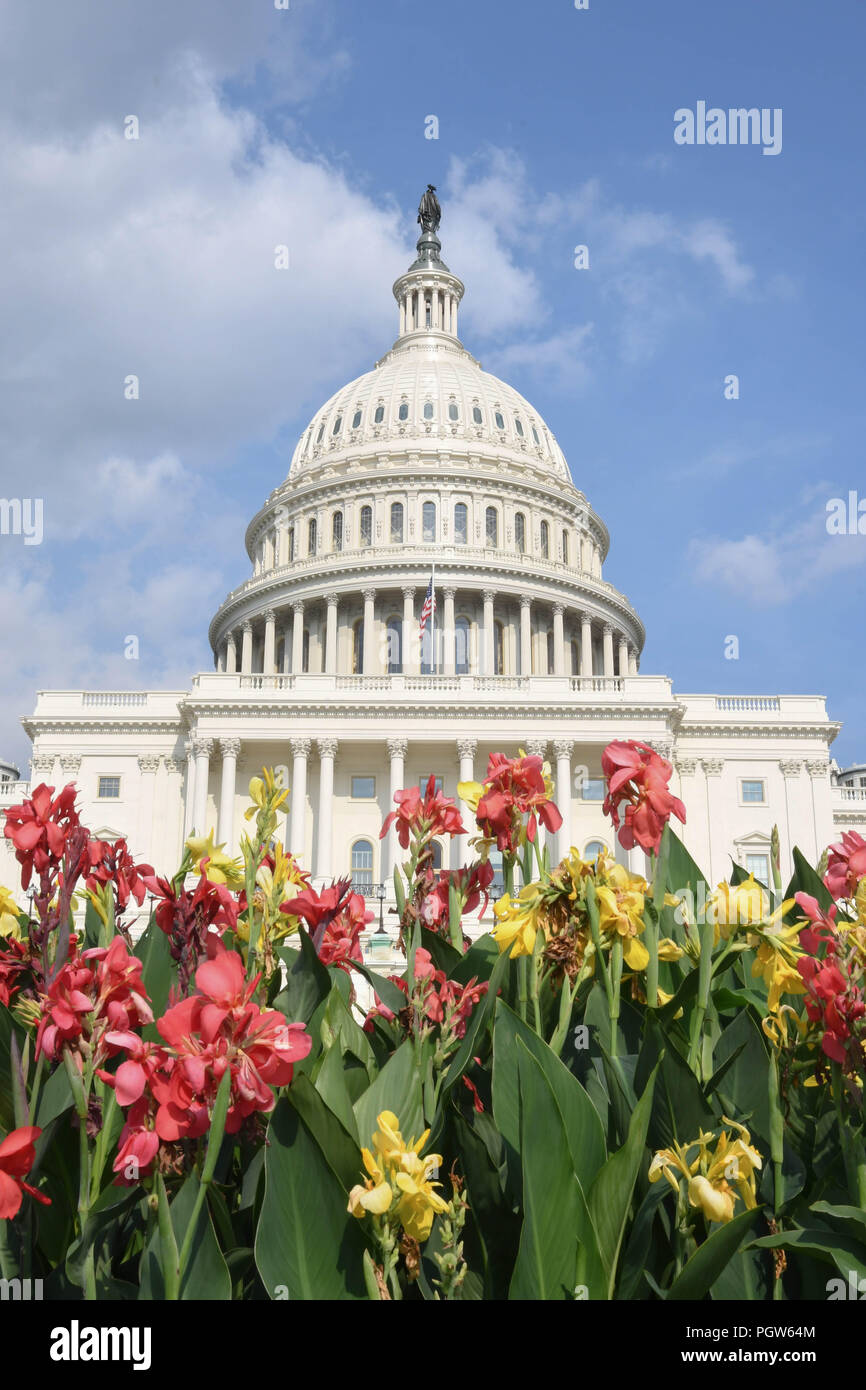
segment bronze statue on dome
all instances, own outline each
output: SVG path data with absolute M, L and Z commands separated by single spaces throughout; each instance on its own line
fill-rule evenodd
M 419 204 L 417 221 L 421 226 L 423 231 L 437 233 L 441 219 L 441 207 L 436 196 L 436 190 L 434 185 L 428 183 L 427 190 L 422 196 Z

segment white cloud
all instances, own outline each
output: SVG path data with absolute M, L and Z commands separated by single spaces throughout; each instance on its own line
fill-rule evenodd
M 807 518 L 789 527 L 772 530 L 763 535 L 752 532 L 738 538 L 697 537 L 690 542 L 687 557 L 693 573 L 700 581 L 728 591 L 754 607 L 776 606 L 816 592 L 824 582 L 866 565 L 866 537 L 829 535 L 826 530 L 826 511 L 823 507 Z

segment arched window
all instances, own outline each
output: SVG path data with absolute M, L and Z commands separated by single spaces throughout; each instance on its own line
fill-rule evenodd
M 310 666 L 310 634 L 308 628 L 304 628 L 303 632 L 302 647 L 302 671 L 309 674 Z
M 354 623 L 352 629 L 352 670 L 353 674 L 362 674 L 363 670 L 363 619 L 357 619 Z
M 372 543 L 372 508 L 368 505 L 361 507 L 360 518 L 360 543 L 361 547 L 369 547 Z
M 425 323 L 428 328 L 432 326 L 432 304 L 430 299 L 426 299 L 425 304 Z
M 374 415 L 374 424 L 382 424 L 384 417 L 384 404 L 379 404 L 376 408 Z
M 429 401 L 424 403 L 423 412 L 423 418 L 426 420 L 432 420 L 434 415 L 434 410 L 433 403 Z
M 549 527 L 547 521 L 542 521 L 540 528 L 540 542 L 541 554 L 544 559 L 549 559 Z
M 396 502 L 391 504 L 390 515 L 390 539 L 392 544 L 402 543 L 404 538 L 404 511 L 402 503 Z
M 436 541 L 436 505 L 431 501 L 425 501 L 422 507 L 422 538 L 423 542 L 432 543 Z
M 486 547 L 495 549 L 498 545 L 498 513 L 495 507 L 491 506 L 486 509 L 485 518 L 485 525 Z
M 461 502 L 455 505 L 454 514 L 454 529 L 455 543 L 458 545 L 466 545 L 468 542 L 468 509 L 466 504 Z
M 607 847 L 601 840 L 590 840 L 585 847 L 583 857 L 585 861 L 594 861 L 600 853 L 606 852 Z
M 409 408 L 407 402 L 403 401 L 400 405 L 398 411 L 398 418 L 400 421 L 404 421 L 408 419 L 408 414 Z
M 456 675 L 470 674 L 470 623 L 468 617 L 461 616 L 456 619 L 455 632 L 456 660 Z
M 504 418 L 501 412 L 497 410 L 495 413 L 495 422 L 497 429 L 504 430 L 505 426 Z
M 501 675 L 505 673 L 504 643 L 504 628 L 502 622 L 496 621 L 494 625 L 494 674 Z
M 562 564 L 569 565 L 569 539 L 568 532 L 564 530 L 562 534 Z
M 358 408 L 353 417 L 352 424 L 352 428 L 356 429 L 360 427 L 362 418 L 362 410 Z
M 317 549 L 317 522 L 315 518 L 309 521 L 308 530 L 308 555 L 315 556 Z
M 289 528 L 288 535 L 288 557 L 290 564 L 295 560 L 295 528 L 293 526 Z
M 531 428 L 533 439 L 535 444 L 540 447 L 540 442 L 539 438 L 538 433 L 534 425 Z
M 517 433 L 519 437 L 524 437 L 524 429 L 521 421 L 519 417 L 515 417 L 515 428 Z
M 362 839 L 353 843 L 351 851 L 351 868 L 352 890 L 366 897 L 372 896 L 373 878 L 373 844 L 368 840 Z
M 386 630 L 387 636 L 387 674 L 400 674 L 402 670 L 402 620 L 396 615 L 387 620 Z
M 337 511 L 333 513 L 332 524 L 332 546 L 333 550 L 338 551 L 342 550 L 343 540 L 343 515 L 342 511 Z
M 459 412 L 457 404 L 453 401 L 448 404 L 448 416 L 451 421 L 457 421 L 459 417 Z
M 440 872 L 442 868 L 442 861 L 443 855 L 442 846 L 439 841 L 434 840 L 431 847 L 432 855 L 432 867 L 435 872 Z
M 546 658 L 547 662 L 547 674 L 552 674 L 554 667 L 554 648 L 553 635 L 552 631 L 547 631 L 546 644 L 547 654 Z
M 525 517 L 523 513 L 519 512 L 515 514 L 515 542 L 518 553 L 525 553 Z
M 322 421 L 317 435 L 316 442 L 317 444 L 321 443 L 324 433 L 325 427 L 325 423 L 326 422 Z
M 476 425 L 483 425 L 483 416 L 480 407 L 476 405 L 474 406 L 472 411 L 473 421 Z
M 336 419 L 331 433 L 335 436 L 339 433 L 342 427 L 342 415 L 339 415 Z

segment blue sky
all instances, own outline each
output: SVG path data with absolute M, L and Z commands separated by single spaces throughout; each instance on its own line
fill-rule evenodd
M 82 12 L 55 0 L 35 8 L 0 5 L 0 165 L 8 214 L 0 231 L 0 291 L 9 310 L 0 358 L 3 495 L 45 498 L 43 545 L 0 536 L 1 632 L 8 673 L 0 699 L 0 748 L 25 761 L 28 743 L 17 723 L 39 688 L 186 686 L 190 673 L 209 664 L 206 624 L 225 592 L 247 576 L 244 524 L 286 472 L 294 441 L 319 403 L 388 349 L 397 327 L 390 285 L 412 254 L 416 201 L 428 180 L 440 188 L 444 257 L 467 284 L 460 333 L 471 352 L 533 400 L 558 437 L 580 486 L 612 533 L 605 575 L 632 599 L 648 630 L 642 670 L 671 674 L 679 692 L 822 693 L 844 728 L 832 750 L 841 763 L 866 758 L 861 632 L 866 536 L 828 536 L 826 502 L 854 490 L 865 500 L 863 370 L 862 4 L 841 0 L 829 12 L 805 3 L 653 4 L 491 3 L 319 0 L 276 12 L 271 2 L 95 0 Z M 677 146 L 672 138 L 676 108 L 707 106 L 782 108 L 782 153 L 770 157 L 754 146 Z M 288 243 L 293 267 L 280 277 L 273 269 L 273 245 Z M 140 400 L 124 401 L 121 382 L 130 371 L 141 376 Z M 574 270 L 573 248 L 589 245 L 590 269 Z M 139 141 L 122 138 L 128 113 L 140 118 Z M 723 398 L 726 374 L 739 376 L 740 399 Z M 123 658 L 127 635 L 140 637 L 139 661 Z M 725 660 L 725 638 L 739 637 L 739 660 Z M 439 118 L 439 139 L 424 139 L 426 116 Z

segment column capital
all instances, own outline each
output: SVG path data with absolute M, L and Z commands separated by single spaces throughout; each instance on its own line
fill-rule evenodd
M 402 586 L 402 592 L 403 598 L 407 601 L 414 600 L 414 596 L 416 591 L 414 587 L 410 586 Z
M 602 630 L 605 636 L 612 636 L 614 632 L 614 626 L 609 622 L 604 622 Z
M 574 746 L 574 741 L 569 739 L 556 739 L 553 743 L 554 752 L 556 759 L 570 759 L 572 755 Z
M 564 604 L 558 602 L 553 604 L 553 612 L 554 616 L 561 617 L 565 611 Z
M 245 619 L 240 625 L 241 631 L 244 633 L 251 633 L 253 629 L 253 625 L 250 619 Z
M 485 604 L 494 602 L 497 595 L 497 590 L 486 588 L 482 592 L 482 597 Z
M 371 587 L 363 590 L 363 598 L 365 603 L 374 602 L 376 597 L 376 589 Z
M 236 637 L 237 629 L 233 627 L 226 631 L 224 640 L 228 643 L 236 643 Z
M 198 757 L 203 756 L 210 757 L 213 749 L 213 738 L 196 735 L 191 739 L 191 750 L 194 757 Z
M 408 739 L 404 737 L 391 737 L 386 740 L 386 745 L 388 754 L 390 760 L 403 759 L 406 757 L 408 746 Z
M 462 738 L 457 740 L 457 752 L 460 759 L 474 759 L 477 749 L 478 743 L 477 739 L 469 738 Z
M 448 586 L 442 589 L 444 598 L 448 601 L 453 602 L 456 597 L 457 590 L 456 587 Z
M 185 762 L 181 759 L 172 756 L 165 758 L 165 765 L 167 773 L 183 774 L 185 770 Z
M 676 768 L 681 776 L 692 776 L 696 771 L 698 760 L 692 757 L 678 757 L 676 760 Z
M 669 738 L 662 737 L 655 739 L 648 739 L 644 741 L 663 758 L 668 762 L 672 762 L 674 753 L 674 747 L 673 740 Z
M 304 601 L 301 599 L 294 599 L 291 603 L 292 612 L 296 615 L 303 615 L 304 607 Z
M 339 602 L 340 595 L 336 592 L 331 592 L 326 595 L 326 602 L 328 607 L 336 608 Z
M 45 775 L 50 775 L 53 771 L 55 759 L 54 755 L 50 754 L 44 755 L 35 755 L 30 759 L 31 771 L 32 776 Z
M 530 738 L 526 742 L 527 753 L 531 756 L 539 756 L 544 757 L 547 749 L 548 743 L 548 739 Z
M 320 759 L 330 758 L 333 759 L 336 755 L 339 744 L 338 738 L 331 736 L 325 736 L 317 739 L 317 745 Z
M 582 625 L 582 626 L 591 627 L 593 620 L 593 616 L 588 610 L 580 610 L 577 615 Z
M 161 760 L 161 755 L 157 754 L 141 754 L 137 758 L 139 769 L 142 773 L 157 773 Z
M 721 775 L 724 765 L 724 759 L 702 759 L 702 765 L 706 776 L 717 776 Z
M 70 773 L 74 774 L 79 771 L 82 759 L 80 755 L 74 754 L 61 754 L 60 759 L 61 768 L 65 775 Z
M 266 622 L 275 622 L 276 618 L 276 611 L 272 607 L 265 610 L 263 615 Z
M 241 743 L 240 738 L 234 737 L 219 738 L 220 751 L 223 759 L 230 758 L 236 758 L 240 755 Z
M 780 759 L 779 766 L 785 778 L 799 778 L 803 764 L 801 759 Z
M 816 779 L 826 779 L 829 775 L 829 762 L 825 759 L 808 759 L 804 761 L 806 769 L 810 777 Z
M 312 741 L 310 737 L 301 736 L 289 738 L 290 745 L 293 756 L 298 758 L 307 759 L 311 749 Z
M 520 607 L 527 610 L 531 608 L 532 599 L 527 595 L 525 594 L 520 596 Z

